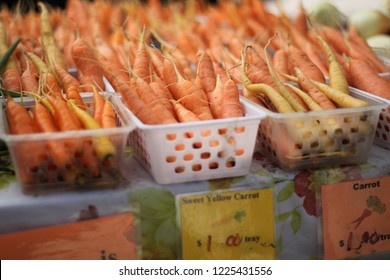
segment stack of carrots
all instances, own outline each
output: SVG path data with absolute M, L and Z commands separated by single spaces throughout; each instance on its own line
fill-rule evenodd
M 105 134 L 86 133 L 77 138 L 77 134 L 71 136 L 66 133 L 74 131 L 104 129 L 110 129 L 118 126 L 115 110 L 110 101 L 99 93 L 89 70 L 96 66 L 96 61 L 79 62 L 76 55 L 83 56 L 86 48 L 79 50 L 79 40 L 74 42 L 74 56 L 86 81 L 82 84 L 68 72 L 61 54 L 58 50 L 52 33 L 46 6 L 40 3 L 41 13 L 41 38 L 44 55 L 42 59 L 32 52 L 27 51 L 23 52 L 26 67 L 20 74 L 14 56 L 10 54 L 21 40 L 17 40 L 3 56 L 8 59 L 3 68 L 1 94 L 2 92 L 10 134 L 17 135 L 48 134 L 44 137 L 38 137 L 39 141 L 29 137 L 13 151 L 20 170 L 19 176 L 23 184 L 52 183 L 65 183 L 71 185 L 82 185 L 92 178 L 101 178 L 105 173 L 116 178 L 121 174 L 117 165 L 118 157 L 116 144 Z M 85 86 L 90 86 L 93 91 L 93 102 L 85 103 L 79 91 Z M 5 30 L 1 29 L 0 37 L 5 40 L 0 42 L 0 46 L 3 50 L 7 45 Z M 16 101 L 16 95 L 20 101 Z

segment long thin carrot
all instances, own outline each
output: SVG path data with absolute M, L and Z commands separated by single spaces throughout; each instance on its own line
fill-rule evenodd
M 60 64 L 54 63 L 54 68 L 57 75 L 58 76 L 63 88 L 66 89 L 71 86 L 79 87 L 80 85 L 79 81 L 74 77 L 66 70 L 60 67 L 62 66 L 58 65 Z
M 336 89 L 346 94 L 349 94 L 349 86 L 343 69 L 336 57 L 334 53 L 329 45 L 321 36 L 317 35 L 317 38 L 321 44 L 326 54 L 328 62 L 329 68 L 329 83 L 331 87 Z
M 152 90 L 151 94 L 152 92 L 155 96 L 175 118 L 176 114 L 171 102 L 169 101 L 174 98 L 173 97 L 169 90 L 167 88 L 165 83 L 156 75 L 155 76 L 154 74 L 153 79 L 149 85 Z
M 284 82 L 288 80 L 288 79 L 279 74 L 279 72 L 289 74 L 289 70 L 288 63 L 287 54 L 284 49 L 278 49 L 274 54 L 272 63 L 273 63 L 274 68 L 276 71 L 276 73 L 281 81 Z
M 144 40 L 144 35 L 145 30 L 144 30 L 140 39 L 136 53 L 133 69 L 136 74 L 146 82 L 149 83 L 151 79 L 150 66 L 151 60 L 148 52 L 145 45 Z
M 79 88 L 77 86 L 71 85 L 65 89 L 65 94 L 67 99 L 70 100 L 70 99 L 75 100 L 76 103 L 78 107 L 84 110 L 86 109 L 86 105 L 83 100 L 80 94 Z
M 210 104 L 209 105 L 212 114 L 215 119 L 223 118 L 222 101 L 223 103 L 223 84 L 221 80 L 219 75 L 218 74 L 216 81 L 216 85 L 213 91 L 209 93 L 208 94 L 207 96 Z
M 25 92 L 32 92 L 37 93 L 39 87 L 37 77 L 36 77 L 31 73 L 30 69 L 25 69 L 27 70 L 24 70 L 21 76 L 21 78 L 22 90 Z
M 106 101 L 104 97 L 100 95 L 96 87 L 93 87 L 93 105 L 94 103 L 93 109 L 93 113 L 92 115 L 95 121 L 101 126 L 102 126 L 102 116 L 103 114 L 105 101 Z

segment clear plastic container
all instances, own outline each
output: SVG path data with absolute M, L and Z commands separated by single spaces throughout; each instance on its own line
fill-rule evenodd
M 212 179 L 239 176 L 248 174 L 252 159 L 259 124 L 265 115 L 253 105 L 241 99 L 245 112 L 245 117 L 164 125 L 145 125 L 127 109 L 128 115 L 138 127 L 129 135 L 129 144 L 136 158 L 159 184 L 168 184 Z
M 5 109 L 0 115 L 0 136 L 7 144 L 13 163 L 17 179 L 25 194 L 35 194 L 54 191 L 76 189 L 90 189 L 115 187 L 123 180 L 122 165 L 128 135 L 135 128 L 134 124 L 130 123 L 124 112 L 125 107 L 120 100 L 111 93 L 100 93 L 105 95 L 112 103 L 115 111 L 118 127 L 107 129 L 99 129 L 49 133 L 42 133 L 19 135 L 13 135 L 9 133 L 9 127 Z M 94 151 L 93 142 L 102 137 L 108 137 L 115 148 L 114 152 L 109 154 L 106 158 L 98 160 Z M 66 154 L 70 154 L 65 163 L 55 159 L 53 151 L 55 147 L 66 150 Z M 93 93 L 82 93 L 83 101 L 88 107 L 87 111 L 91 113 L 93 104 Z M 32 109 L 35 103 L 32 98 L 16 99 L 16 101 L 22 104 L 25 108 Z
M 380 112 L 387 105 L 382 101 L 350 87 L 350 95 L 369 102 L 370 106 L 358 108 L 340 108 L 333 110 L 316 111 L 301 113 L 294 113 L 282 114 L 272 112 L 264 108 L 259 108 L 268 116 L 261 122 L 258 134 L 256 148 L 269 159 L 285 170 L 293 170 L 322 167 L 326 166 L 365 162 L 367 160 L 369 152 L 373 142 L 374 134 Z

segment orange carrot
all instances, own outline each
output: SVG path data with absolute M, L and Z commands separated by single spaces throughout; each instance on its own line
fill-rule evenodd
M 137 76 L 136 80 L 136 84 L 138 92 L 138 94 L 140 97 L 151 110 L 158 116 L 159 116 L 160 123 L 165 124 L 173 123 L 177 123 L 176 119 L 175 118 L 171 113 L 160 101 L 155 95 L 152 91 L 151 87 L 141 78 Z
M 93 87 L 93 99 L 94 103 L 93 112 L 93 117 L 97 123 L 101 126 L 102 126 L 102 117 L 104 109 L 104 105 L 106 101 L 104 97 L 100 95 L 96 88 L 97 87 Z
M 54 67 L 55 71 L 57 75 L 58 76 L 63 88 L 66 89 L 71 86 L 79 87 L 80 84 L 78 80 L 74 77 L 67 71 L 65 69 L 61 68 L 61 66 L 56 63 L 55 62 Z
M 321 71 L 309 58 L 303 51 L 292 45 L 289 45 L 287 54 L 289 63 L 290 63 L 292 67 L 297 67 L 301 69 L 310 79 L 315 80 L 319 82 L 325 82 L 325 80 L 324 76 Z M 289 72 L 293 73 L 293 70 Z
M 223 103 L 223 82 L 222 84 L 219 74 L 217 77 L 215 89 L 207 95 L 210 105 L 209 104 L 210 108 L 212 114 L 215 119 L 223 118 L 222 101 Z
M 165 84 L 158 76 L 154 76 L 153 80 L 152 81 L 149 85 L 152 90 L 152 92 L 155 96 L 165 107 L 175 118 L 175 111 L 170 100 L 174 98 L 173 97 L 169 90 L 167 88 Z
M 223 86 L 222 95 L 223 95 L 221 108 L 222 110 L 222 118 L 229 118 L 240 117 L 244 116 L 244 111 L 241 103 L 240 102 L 239 96 L 240 96 L 237 85 L 236 84 L 232 79 L 229 79 Z
M 172 104 L 175 110 L 175 114 L 176 114 L 180 122 L 189 122 L 200 121 L 200 118 L 195 114 L 191 111 L 187 109 L 181 104 L 177 101 L 171 100 L 171 104 Z
M 208 99 L 205 93 L 202 88 L 198 87 L 194 82 L 184 79 L 177 69 L 174 64 L 175 71 L 178 81 L 177 86 L 179 97 L 177 100 L 180 100 L 184 107 L 196 114 L 201 120 L 208 120 L 213 119 L 213 117 L 208 104 Z
M 42 81 L 45 89 L 46 93 L 59 98 L 63 99 L 63 95 L 60 87 L 55 76 L 50 72 L 48 72 L 48 73 L 40 75 L 40 81 Z
M 96 86 L 100 89 L 104 89 L 103 74 L 103 70 L 101 66 L 98 62 L 97 57 L 92 48 L 85 40 L 81 38 L 77 38 L 72 45 L 72 56 L 78 68 L 82 75 L 81 85 L 86 86 L 86 91 L 93 92 L 92 86 Z
M 294 70 L 297 77 L 300 85 L 304 91 L 305 92 L 319 105 L 324 109 L 335 109 L 336 107 L 333 102 L 314 85 L 309 78 L 300 68 L 296 67 L 295 66 Z
M 140 42 L 139 42 L 137 50 L 133 67 L 134 72 L 141 78 L 146 82 L 149 83 L 151 78 L 150 67 L 150 57 L 147 51 L 146 47 L 144 43 L 144 31 L 143 33 Z
M 80 94 L 78 86 L 72 85 L 65 89 L 66 98 L 69 100 L 75 100 L 76 103 L 78 107 L 84 110 L 86 109 L 86 106 Z
M 275 71 L 276 69 L 276 74 L 277 74 L 280 80 L 284 82 L 288 80 L 288 79 L 278 73 L 284 73 L 289 74 L 289 72 L 288 61 L 286 52 L 282 49 L 278 49 L 274 54 L 273 59 L 273 63 Z
M 102 128 L 113 128 L 117 127 L 116 119 L 116 115 L 113 106 L 109 100 L 105 100 L 105 102 L 102 114 L 101 123 Z
M 213 91 L 215 87 L 216 83 L 216 77 L 213 65 L 211 58 L 206 51 L 202 50 L 199 50 L 196 55 L 197 63 L 198 61 L 197 68 L 197 75 L 196 79 L 197 83 L 201 86 L 206 93 L 207 94 Z
M 378 75 L 375 69 L 369 65 L 366 61 L 357 59 L 349 59 L 349 72 L 353 86 L 359 89 L 390 100 L 390 80 L 384 77 Z
M 39 87 L 37 78 L 32 74 L 29 68 L 28 68 L 24 70 L 21 76 L 21 78 L 22 90 L 25 92 L 29 92 L 38 93 L 38 87 Z

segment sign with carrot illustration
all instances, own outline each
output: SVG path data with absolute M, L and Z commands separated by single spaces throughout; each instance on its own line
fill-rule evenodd
M 182 259 L 275 259 L 274 215 L 273 190 L 270 189 L 254 190 L 239 190 L 179 196 L 178 201 L 182 239 Z
M 388 209 L 390 202 L 390 176 L 354 181 L 352 181 L 329 185 L 322 186 L 322 201 L 323 223 L 324 249 L 324 259 L 332 259 L 360 258 L 377 253 L 390 252 L 390 209 Z

